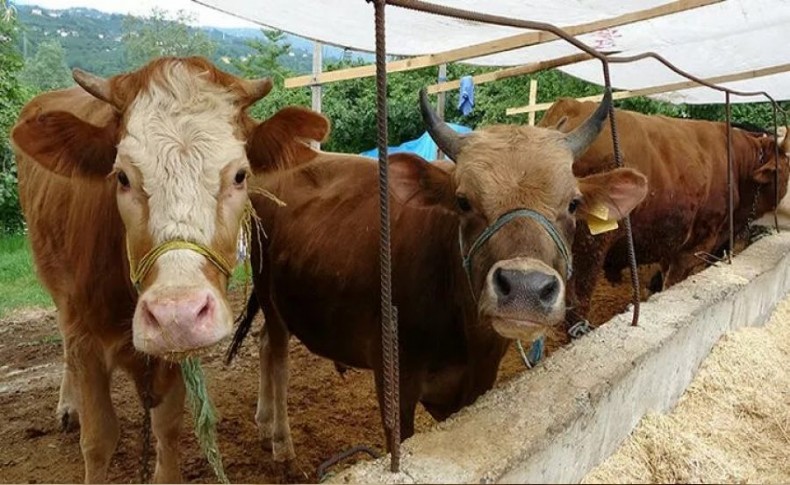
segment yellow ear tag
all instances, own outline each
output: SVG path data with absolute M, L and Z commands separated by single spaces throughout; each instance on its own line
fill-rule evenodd
M 609 211 L 607 206 L 599 203 L 592 207 L 587 212 L 587 224 L 592 235 L 595 235 L 617 229 L 619 226 L 617 220 L 608 220 Z

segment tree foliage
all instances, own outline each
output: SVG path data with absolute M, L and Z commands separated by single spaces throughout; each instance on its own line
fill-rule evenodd
M 66 63 L 65 51 L 61 45 L 57 40 L 41 42 L 34 57 L 26 62 L 24 68 L 21 72 L 20 76 L 20 80 L 27 85 L 39 91 L 46 91 L 64 88 L 73 85 L 73 80 L 69 69 Z
M 127 67 L 133 69 L 140 67 L 153 58 L 164 56 L 191 56 L 196 55 L 210 57 L 216 49 L 216 44 L 202 31 L 189 28 L 188 23 L 194 22 L 194 16 L 182 10 L 178 11 L 173 18 L 164 10 L 155 7 L 147 18 L 141 18 L 129 16 L 124 20 L 122 39 L 125 47 Z
M 8 137 L 8 133 L 14 123 L 21 108 L 30 95 L 29 91 L 22 86 L 19 80 L 19 74 L 23 67 L 23 60 L 18 48 L 17 41 L 19 33 L 19 25 L 13 8 L 8 5 L 5 0 L 0 0 L 0 232 L 7 232 L 16 231 L 23 227 L 23 222 L 20 211 L 17 187 L 16 167 Z

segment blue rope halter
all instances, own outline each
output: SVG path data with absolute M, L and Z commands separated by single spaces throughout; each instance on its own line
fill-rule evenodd
M 476 252 L 497 232 L 508 223 L 518 218 L 529 218 L 534 220 L 540 224 L 547 232 L 559 250 L 566 264 L 566 279 L 570 279 L 572 272 L 572 257 L 567 245 L 557 229 L 543 214 L 531 209 L 516 209 L 503 214 L 492 224 L 487 227 L 476 239 L 470 248 L 468 252 L 464 252 L 464 246 L 461 231 L 459 226 L 459 243 L 463 259 L 463 267 L 467 274 L 471 287 L 472 275 L 472 260 Z

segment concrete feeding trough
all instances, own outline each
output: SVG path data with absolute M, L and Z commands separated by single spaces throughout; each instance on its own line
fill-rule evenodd
M 390 474 L 388 457 L 356 465 L 329 479 L 335 483 L 526 483 L 579 482 L 589 471 L 613 453 L 647 412 L 668 412 L 684 392 L 710 350 L 724 333 L 741 327 L 764 325 L 774 308 L 790 290 L 790 232 L 762 238 L 736 257 L 732 265 L 720 264 L 695 275 L 643 303 L 639 327 L 630 327 L 630 313 L 619 315 L 594 332 L 557 351 L 540 366 L 487 393 L 475 403 L 429 431 L 416 435 L 403 443 L 401 473 Z

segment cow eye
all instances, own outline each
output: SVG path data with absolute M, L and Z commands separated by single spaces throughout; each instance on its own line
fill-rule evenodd
M 574 214 L 577 210 L 581 203 L 581 199 L 577 198 L 574 198 L 570 203 L 568 207 L 568 211 L 570 214 Z
M 471 209 L 471 205 L 468 199 L 464 196 L 460 195 L 456 197 L 456 202 L 459 209 L 463 212 L 469 212 Z
M 122 171 L 118 171 L 117 176 L 118 183 L 120 184 L 122 188 L 127 189 L 130 187 L 130 182 L 127 175 Z
M 234 183 L 237 185 L 242 185 L 245 181 L 247 176 L 247 172 L 246 169 L 240 169 L 236 174 L 234 178 Z

